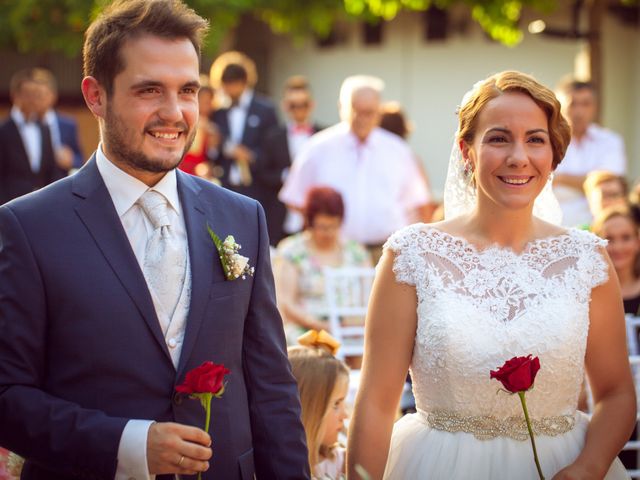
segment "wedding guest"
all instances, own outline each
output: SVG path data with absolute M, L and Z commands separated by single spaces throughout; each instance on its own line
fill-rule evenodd
M 620 285 L 625 314 L 640 316 L 640 235 L 639 226 L 636 222 L 631 211 L 623 206 L 614 206 L 600 212 L 595 218 L 592 228 L 593 233 L 609 241 L 606 248 L 615 269 Z M 638 455 L 636 450 L 627 450 L 620 452 L 619 457 L 628 470 L 637 468 Z M 637 440 L 637 427 L 632 434 L 630 440 Z
M 344 421 L 347 417 L 345 403 L 349 386 L 349 368 L 334 356 L 340 345 L 325 330 L 317 331 L 312 330 L 299 339 L 300 346 L 293 346 L 288 349 L 289 360 L 298 385 L 302 407 L 302 421 L 306 434 L 312 478 L 320 480 L 337 480 L 345 478 L 345 449 L 338 441 L 339 434 L 344 430 Z
M 52 145 L 49 127 L 42 120 L 41 116 L 46 99 L 46 76 L 41 69 L 27 69 L 16 72 L 12 77 L 10 83 L 10 93 L 13 105 L 9 116 L 0 126 L 0 205 L 13 199 L 43 187 L 60 178 L 60 173 L 56 166 L 56 161 Z
M 308 189 L 322 184 L 334 188 L 343 196 L 346 209 L 344 224 L 344 236 L 367 246 L 375 262 L 381 251 L 382 244 L 392 232 L 417 220 L 414 214 L 431 201 L 427 186 L 417 166 L 413 154 L 405 141 L 379 127 L 380 103 L 384 83 L 378 78 L 360 75 L 346 78 L 340 90 L 339 103 L 341 122 L 316 134 L 295 159 L 279 197 L 289 208 L 302 209 Z
M 590 211 L 594 219 L 598 217 L 602 211 L 612 206 L 619 205 L 625 207 L 628 203 L 627 197 L 628 193 L 628 188 L 625 178 L 612 173 L 612 172 L 598 170 L 589 173 L 586 177 L 583 187 L 589 206 Z
M 73 117 L 62 114 L 54 109 L 58 99 L 58 91 L 56 78 L 51 72 L 45 69 L 38 69 L 45 89 L 44 101 L 41 110 L 39 114 L 43 121 L 49 128 L 51 140 L 57 166 L 63 176 L 67 175 L 74 169 L 78 169 L 83 165 L 85 158 L 80 145 L 77 122 Z
M 265 172 L 260 165 L 262 159 L 260 152 L 266 133 L 278 124 L 276 110 L 271 100 L 254 90 L 258 77 L 255 64 L 247 55 L 237 51 L 228 51 L 216 58 L 211 67 L 210 72 L 211 86 L 223 97 L 224 105 L 216 110 L 211 116 L 221 135 L 221 147 L 214 163 L 222 169 L 221 180 L 223 186 L 258 200 L 266 211 L 270 211 L 270 205 L 276 200 L 262 176 Z
M 386 102 L 381 105 L 380 128 L 381 128 L 397 135 L 407 142 L 410 134 L 413 128 L 402 109 L 400 105 L 396 102 Z M 428 204 L 421 207 L 422 211 L 416 212 L 416 218 L 419 218 L 426 222 L 433 221 L 433 214 L 437 207 L 437 203 L 433 201 Z M 429 196 L 432 198 L 429 178 L 424 164 L 417 154 L 414 153 L 414 158 L 427 186 L 429 192 Z
M 214 179 L 213 171 L 210 161 L 217 153 L 220 142 L 220 136 L 216 125 L 210 120 L 210 116 L 213 111 L 214 93 L 214 89 L 207 84 L 208 79 L 201 76 L 201 87 L 198 93 L 199 117 L 198 125 L 194 139 L 191 146 L 185 155 L 182 162 L 179 167 L 183 171 L 187 173 L 200 176 L 204 178 Z
M 591 229 L 594 233 L 608 241 L 606 249 L 615 268 L 620 284 L 625 313 L 640 315 L 640 233 L 639 226 L 630 210 L 623 206 L 614 206 L 601 212 L 594 221 Z
M 321 330 L 329 330 L 327 316 L 323 269 L 327 267 L 371 267 L 371 259 L 365 248 L 355 241 L 345 239 L 341 234 L 341 227 L 345 213 L 342 197 L 337 191 L 329 187 L 315 187 L 309 190 L 304 208 L 305 228 L 302 232 L 286 238 L 277 246 L 274 271 L 279 309 L 285 323 L 285 329 L 288 345 L 296 345 L 298 336 L 310 329 Z
M 563 224 L 567 226 L 577 226 L 591 223 L 592 217 L 583 189 L 586 175 L 595 170 L 608 171 L 623 177 L 627 170 L 624 144 L 620 135 L 595 123 L 598 101 L 593 85 L 588 82 L 579 81 L 572 78 L 565 78 L 557 88 L 557 94 L 563 108 L 563 112 L 571 126 L 572 137 L 564 159 L 554 174 L 554 189 L 563 211 Z
M 297 75 L 289 78 L 285 84 L 281 106 L 286 118 L 285 125 L 273 127 L 266 135 L 262 148 L 263 160 L 259 162 L 260 176 L 264 185 L 269 186 L 272 190 L 270 197 L 277 200 L 268 204 L 269 209 L 265 208 L 271 244 L 275 245 L 287 235 L 297 233 L 303 228 L 303 219 L 301 213 L 294 210 L 287 210 L 284 204 L 276 198 L 288 174 L 292 161 L 315 133 L 323 128 L 313 122 L 312 117 L 314 103 L 308 81 L 305 77 Z

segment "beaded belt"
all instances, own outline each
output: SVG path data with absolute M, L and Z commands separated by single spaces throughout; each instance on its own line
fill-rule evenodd
M 420 412 L 430 427 L 436 430 L 451 432 L 463 432 L 473 434 L 478 440 L 488 440 L 498 437 L 507 437 L 521 441 L 529 440 L 529 435 L 524 416 L 515 416 L 499 419 L 490 415 L 470 416 L 463 416 L 453 412 L 445 411 L 436 411 L 434 412 Z M 538 435 L 556 436 L 571 431 L 575 424 L 575 417 L 571 415 L 562 415 L 560 416 L 543 417 L 538 419 L 531 419 L 533 433 Z

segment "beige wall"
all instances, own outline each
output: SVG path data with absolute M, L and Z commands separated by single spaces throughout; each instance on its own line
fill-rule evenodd
M 640 91 L 638 87 L 640 83 L 640 33 L 638 29 L 625 28 L 611 18 L 607 18 L 604 23 L 603 47 L 604 71 L 603 81 L 602 124 L 621 134 L 625 140 L 630 179 L 640 177 Z
M 583 43 L 526 34 L 522 43 L 513 49 L 487 40 L 476 25 L 469 21 L 466 33 L 454 35 L 445 43 L 426 43 L 422 38 L 422 23 L 420 15 L 405 13 L 385 26 L 383 45 L 370 47 L 363 45 L 360 39 L 358 25 L 351 26 L 346 45 L 319 50 L 311 41 L 298 47 L 284 37 L 274 38 L 271 56 L 269 85 L 275 93 L 290 74 L 304 74 L 310 78 L 317 102 L 316 118 L 327 125 L 338 120 L 336 105 L 337 93 L 343 77 L 359 73 L 377 75 L 386 81 L 385 99 L 400 101 L 415 126 L 410 142 L 427 167 L 435 193 L 441 196 L 456 121 L 455 110 L 462 96 L 475 82 L 491 73 L 507 69 L 516 69 L 532 74 L 552 88 L 563 75 L 572 72 L 576 56 L 583 48 Z M 640 131 L 640 98 L 637 87 L 640 74 L 638 41 L 640 33 L 609 19 L 605 24 L 605 99 L 603 123 L 623 134 L 626 140 L 629 158 L 640 159 L 640 136 L 633 133 Z M 565 18 L 549 19 L 548 24 L 566 25 Z M 634 175 L 640 174 L 639 165 L 633 165 Z M 630 45 L 622 50 L 619 45 Z

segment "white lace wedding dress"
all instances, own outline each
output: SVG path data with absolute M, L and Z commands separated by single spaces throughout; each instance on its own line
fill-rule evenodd
M 497 246 L 479 250 L 462 238 L 453 236 L 428 225 L 416 224 L 393 234 L 385 246 L 396 253 L 394 268 L 397 281 L 416 286 L 418 300 L 418 322 L 411 367 L 411 372 L 418 413 L 402 417 L 394 427 L 385 475 L 387 479 L 469 480 L 522 480 L 538 478 L 519 398 L 500 390 L 502 385 L 488 374 L 514 356 L 538 355 L 541 366 L 533 389 L 526 394 L 528 409 L 533 420 L 537 448 L 543 472 L 547 480 L 575 459 L 583 447 L 588 420 L 576 407 L 583 377 L 591 289 L 607 280 L 607 265 L 599 250 L 605 243 L 588 232 L 576 230 L 530 243 L 521 254 Z M 617 458 L 608 473 L 607 480 L 629 478 Z

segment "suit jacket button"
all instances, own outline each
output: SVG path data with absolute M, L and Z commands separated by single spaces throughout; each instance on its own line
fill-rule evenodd
M 178 392 L 174 392 L 173 397 L 173 403 L 176 405 L 181 405 L 183 400 L 182 395 Z

